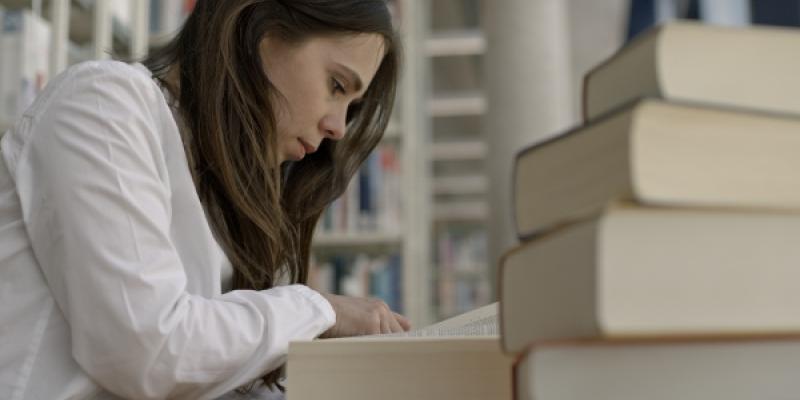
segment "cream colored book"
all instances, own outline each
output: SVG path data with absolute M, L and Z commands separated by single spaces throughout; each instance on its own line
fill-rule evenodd
M 513 193 L 515 217 L 518 233 L 522 239 L 566 222 L 579 220 L 598 213 L 610 200 L 633 200 L 651 205 L 683 207 L 773 209 L 800 209 L 800 118 L 780 117 L 768 114 L 736 112 L 731 110 L 686 105 L 648 99 L 545 142 L 536 144 L 518 154 L 514 167 Z
M 694 22 L 679 21 L 656 28 L 642 35 L 584 76 L 584 120 L 591 120 L 638 98 L 656 96 L 671 100 L 725 105 L 732 108 L 753 109 L 776 113 L 800 114 L 800 50 L 800 29 L 754 26 L 737 28 L 706 25 Z
M 545 343 L 532 347 L 516 365 L 514 399 L 521 400 L 710 400 L 798 399 L 800 392 L 798 373 L 800 369 L 800 336 L 788 337 L 767 336 L 730 339 L 698 340 L 700 339 L 641 341 L 626 340 L 620 341 L 595 340 L 568 342 Z
M 287 400 L 317 399 L 334 400 L 387 400 L 402 399 L 429 400 L 511 399 L 511 373 L 512 359 L 501 352 L 497 326 L 497 303 L 443 322 L 402 335 L 388 335 L 295 342 L 290 344 L 287 368 Z
M 500 318 L 503 348 L 509 353 L 519 354 L 531 343 L 551 339 L 763 334 L 800 332 L 800 213 L 781 213 L 655 208 L 621 204 L 611 206 L 596 218 L 566 227 L 527 242 L 505 255 L 500 264 Z

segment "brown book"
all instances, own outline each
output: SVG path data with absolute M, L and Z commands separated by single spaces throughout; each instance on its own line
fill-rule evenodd
M 500 329 L 504 351 L 518 355 L 531 343 L 543 340 L 574 338 L 727 335 L 800 332 L 800 213 L 760 213 L 738 211 L 650 208 L 629 204 L 609 206 L 599 217 L 566 227 L 524 243 L 504 256 L 500 265 Z
M 796 399 L 800 393 L 800 382 L 797 378 L 800 367 L 800 337 L 761 336 L 731 339 L 652 341 L 630 340 L 617 341 L 597 340 L 545 343 L 531 347 L 515 365 L 515 383 L 514 398 L 520 400 L 674 400 L 719 400 Z
M 637 98 L 655 96 L 673 100 L 724 105 L 735 108 L 754 109 L 780 113 L 800 114 L 800 31 L 795 29 L 759 26 L 743 28 L 721 27 L 688 22 L 676 22 L 653 29 L 642 35 L 585 76 L 583 99 L 584 120 L 591 120 Z
M 524 150 L 517 155 L 514 166 L 513 193 L 515 220 L 519 237 L 525 238 L 558 225 L 596 214 L 610 201 L 631 199 L 650 205 L 690 207 L 773 209 L 800 209 L 800 118 L 780 117 L 768 114 L 736 112 L 730 110 L 670 103 L 654 99 L 646 99 L 596 121 Z

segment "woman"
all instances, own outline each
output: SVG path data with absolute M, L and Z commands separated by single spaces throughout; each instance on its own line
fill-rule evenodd
M 142 64 L 91 62 L 72 67 L 53 81 L 0 142 L 0 349 L 0 397 L 16 399 L 109 398 L 214 398 L 259 379 L 274 384 L 291 340 L 407 331 L 408 322 L 378 301 L 317 293 L 305 286 L 312 231 L 325 206 L 343 191 L 347 182 L 380 139 L 392 108 L 398 64 L 398 47 L 383 0 L 200 0 L 177 38 Z

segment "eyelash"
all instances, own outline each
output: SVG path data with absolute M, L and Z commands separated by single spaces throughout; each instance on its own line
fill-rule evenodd
M 361 107 L 361 103 L 354 103 L 349 106 L 347 112 L 346 120 L 348 124 L 359 112 Z M 342 94 L 346 93 L 344 86 L 335 78 L 331 78 L 332 93 L 335 94 L 338 92 Z
M 335 78 L 331 78 L 332 86 L 332 91 L 335 95 L 338 92 L 344 94 L 345 92 L 344 86 Z

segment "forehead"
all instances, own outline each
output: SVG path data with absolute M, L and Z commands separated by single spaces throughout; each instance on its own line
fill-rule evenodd
M 321 58 L 323 62 L 345 65 L 358 73 L 365 82 L 369 82 L 372 78 L 380 65 L 385 53 L 385 40 L 380 34 L 369 33 L 371 34 L 358 34 L 323 36 L 310 38 L 305 46 L 307 51 Z

